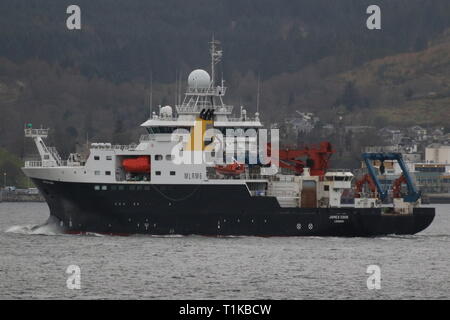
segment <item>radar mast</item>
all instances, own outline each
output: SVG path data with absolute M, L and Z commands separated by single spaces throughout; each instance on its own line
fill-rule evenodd
M 218 46 L 220 45 L 220 41 L 214 39 L 214 34 L 212 37 L 212 41 L 210 42 L 211 46 L 210 52 L 211 56 L 211 88 L 215 88 L 215 64 L 219 63 L 221 60 L 223 51 L 222 50 L 218 50 Z

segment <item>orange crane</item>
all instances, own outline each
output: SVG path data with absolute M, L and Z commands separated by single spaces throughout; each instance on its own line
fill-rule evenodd
M 280 149 L 278 158 L 279 166 L 293 171 L 298 174 L 302 174 L 305 167 L 309 167 L 311 176 L 323 176 L 327 171 L 329 165 L 329 161 L 334 151 L 330 142 L 325 141 L 316 146 L 307 146 L 303 149 L 292 149 L 288 148 Z M 271 158 L 275 158 L 275 155 L 271 156 L 271 144 L 266 145 L 268 150 L 267 155 Z M 306 160 L 300 159 L 306 157 Z
M 403 174 L 393 182 L 393 198 L 400 198 L 402 197 L 401 190 L 402 184 L 407 184 L 407 180 L 405 176 Z
M 368 184 L 368 185 L 373 197 L 375 197 L 376 190 L 376 186 L 373 180 L 370 175 L 371 174 L 365 174 L 362 178 L 356 181 L 355 186 L 355 198 L 360 198 L 363 190 L 363 186 L 366 184 Z

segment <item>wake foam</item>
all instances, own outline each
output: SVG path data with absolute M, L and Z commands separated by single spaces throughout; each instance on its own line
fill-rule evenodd
M 22 225 L 12 226 L 8 228 L 5 232 L 7 233 L 11 233 L 29 235 L 50 235 L 48 236 L 57 235 L 63 235 L 65 230 L 58 225 L 57 223 L 47 222 L 41 225 Z

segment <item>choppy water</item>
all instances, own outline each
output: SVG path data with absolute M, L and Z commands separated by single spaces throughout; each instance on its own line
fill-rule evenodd
M 88 299 L 92 298 L 121 299 L 301 299 L 309 298 L 354 299 L 432 299 L 450 299 L 450 205 L 437 205 L 438 211 L 434 222 L 426 231 L 414 236 L 398 236 L 374 238 L 279 238 L 239 237 L 216 238 L 196 236 L 151 237 L 147 236 L 117 237 L 94 235 L 85 236 L 63 235 L 55 226 L 42 226 L 48 216 L 48 207 L 42 203 L 0 203 L 0 298 L 12 299 L 35 298 L 43 299 L 64 298 Z M 68 276 L 65 271 L 69 265 L 78 265 L 81 269 L 81 290 L 68 290 L 66 283 Z M 374 264 L 381 267 L 381 290 L 371 290 L 367 288 L 367 267 Z

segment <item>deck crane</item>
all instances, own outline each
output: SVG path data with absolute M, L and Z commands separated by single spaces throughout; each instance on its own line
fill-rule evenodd
M 413 203 L 419 200 L 421 195 L 415 186 L 409 173 L 408 169 L 405 164 L 402 157 L 401 153 L 364 153 L 362 155 L 370 176 L 375 184 L 381 200 L 385 200 L 387 198 L 388 194 L 387 190 L 383 190 L 383 189 L 375 171 L 372 161 L 377 160 L 381 162 L 380 169 L 380 173 L 384 174 L 384 160 L 393 160 L 397 161 L 403 173 L 403 177 L 402 181 L 406 182 L 408 192 L 403 199 L 404 202 Z
M 327 171 L 329 165 L 329 161 L 334 151 L 330 142 L 325 141 L 316 146 L 314 145 L 306 146 L 302 149 L 288 148 L 280 148 L 278 157 L 279 165 L 282 168 L 288 169 L 295 172 L 297 174 L 302 174 L 305 168 L 309 168 L 311 176 L 323 176 Z M 274 159 L 277 156 L 271 154 L 271 144 L 267 144 L 268 155 Z

